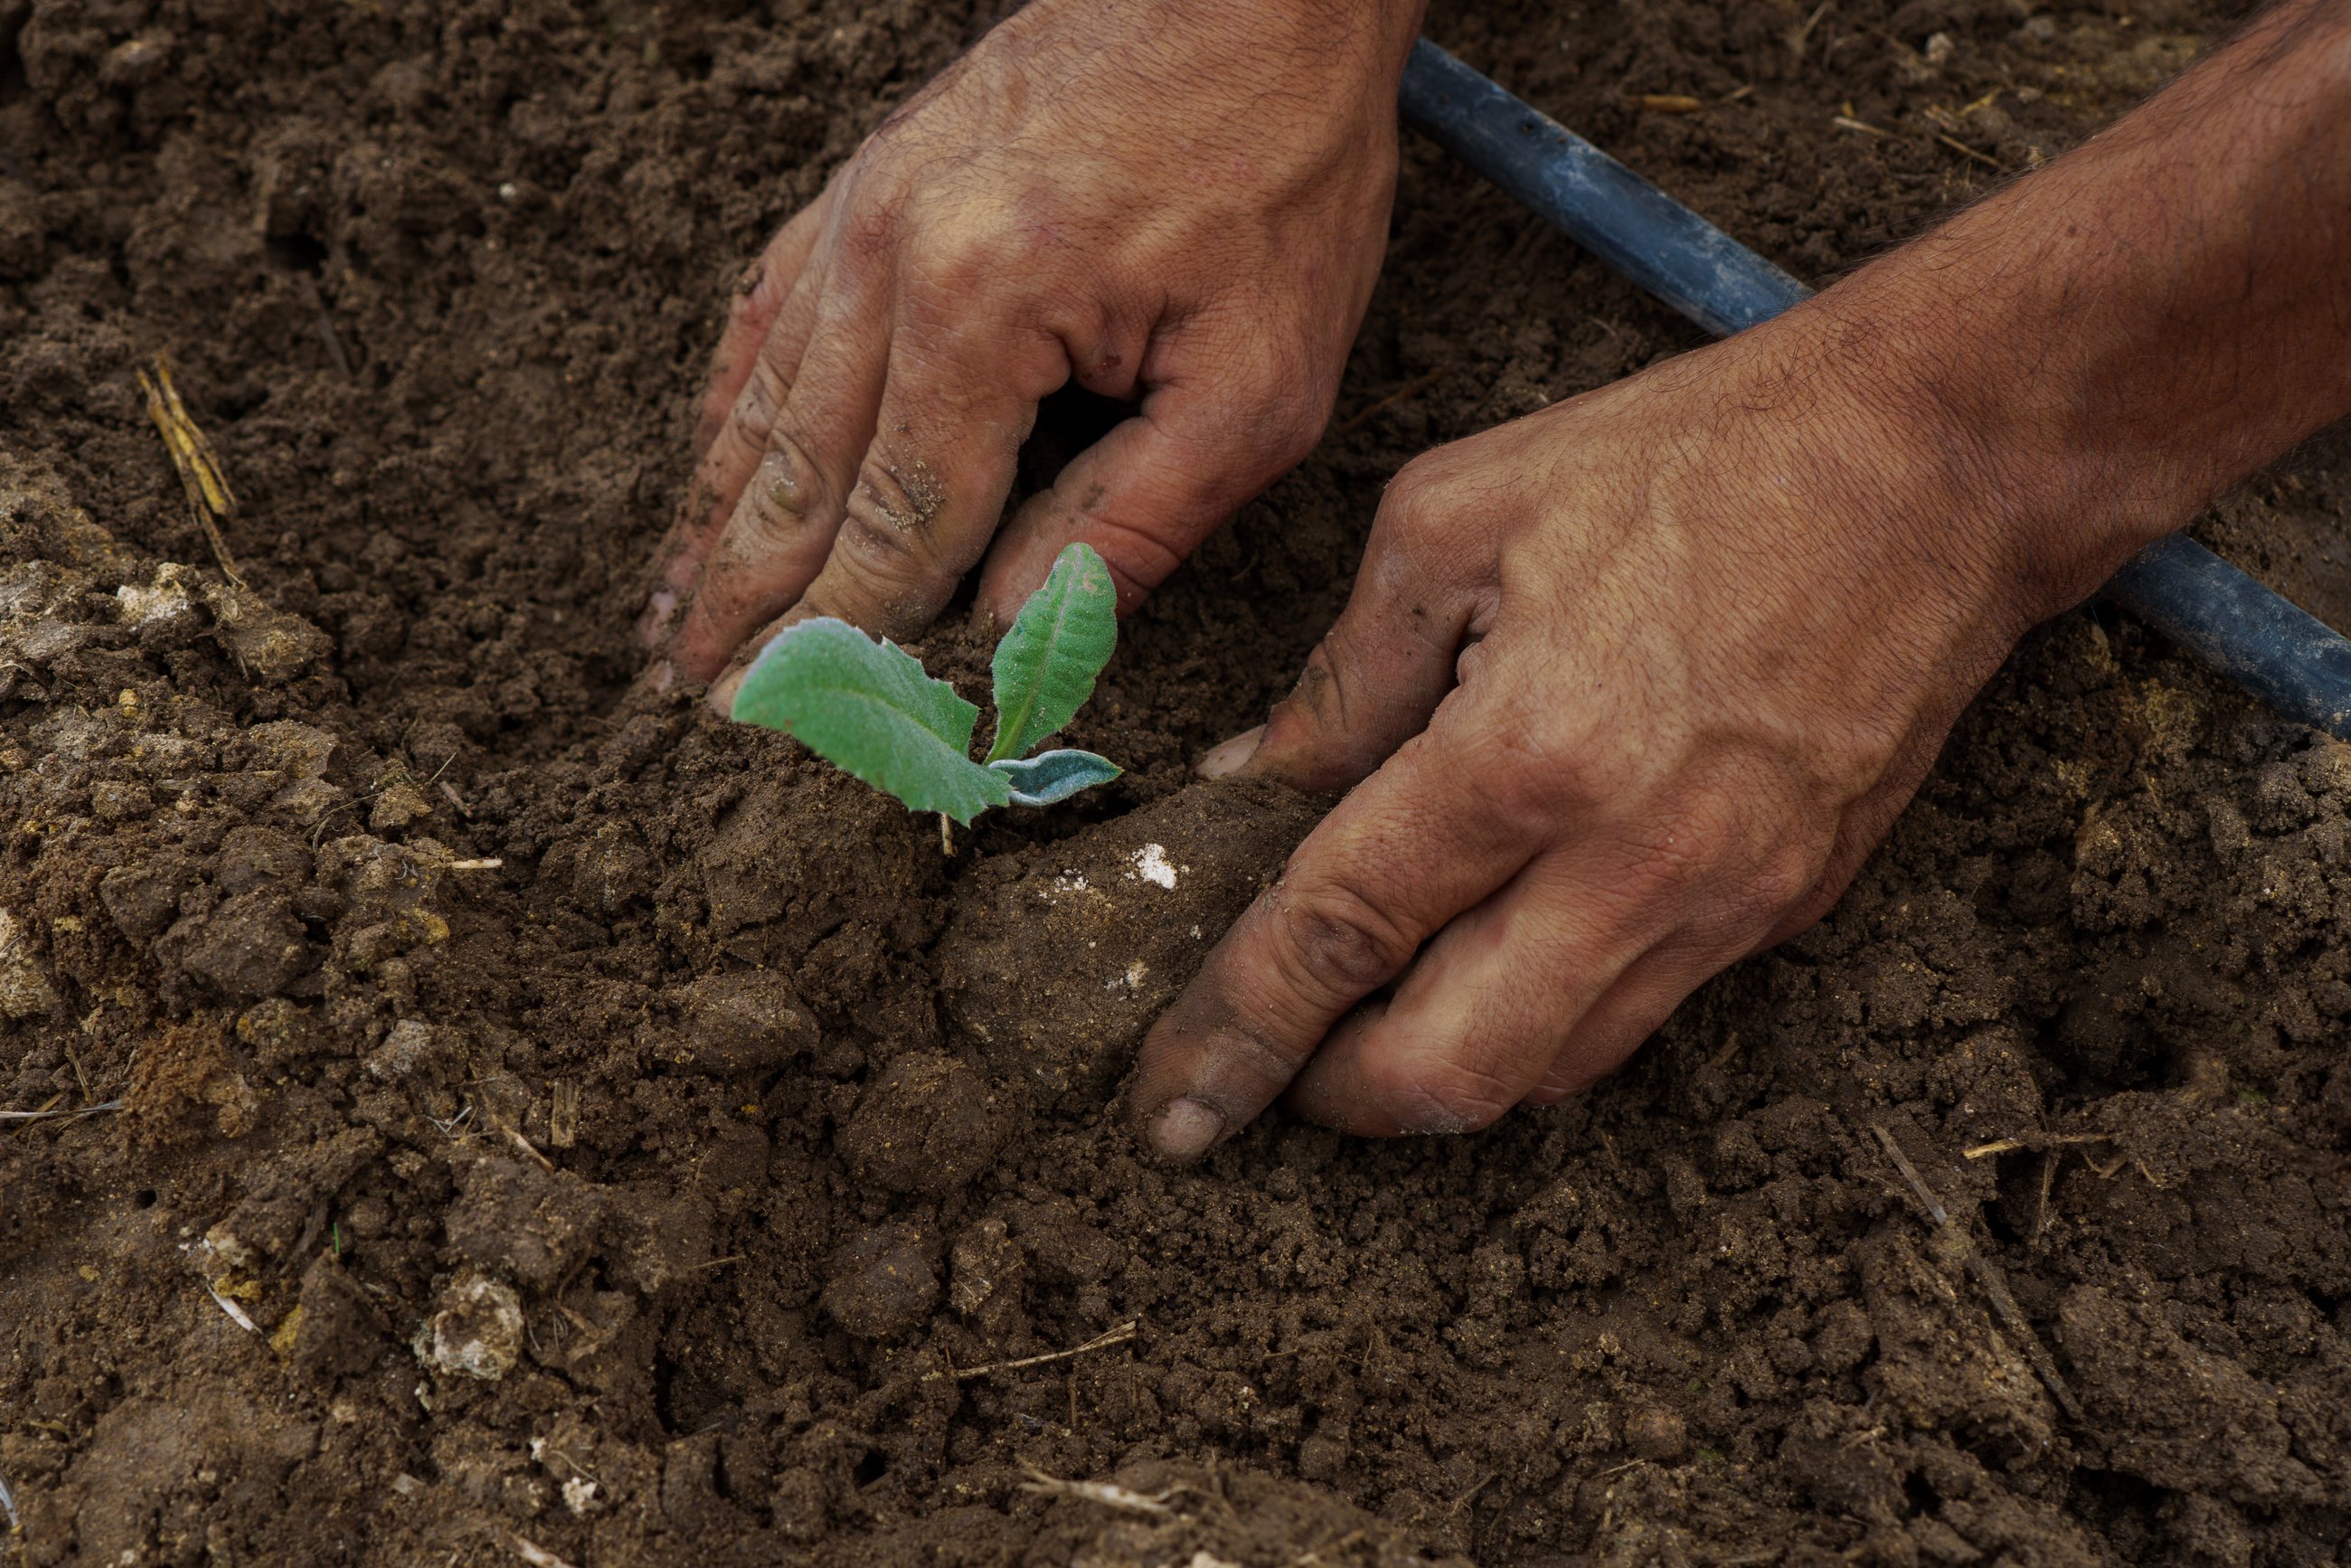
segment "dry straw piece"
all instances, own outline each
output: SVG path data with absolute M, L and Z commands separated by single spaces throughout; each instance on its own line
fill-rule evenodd
M 206 536 L 224 574 L 232 585 L 241 589 L 246 586 L 235 562 L 220 525 L 236 509 L 237 503 L 208 438 L 189 414 L 172 378 L 167 356 L 156 354 L 152 379 L 145 369 L 137 372 L 150 417 L 157 426 L 181 479 L 193 517 Z

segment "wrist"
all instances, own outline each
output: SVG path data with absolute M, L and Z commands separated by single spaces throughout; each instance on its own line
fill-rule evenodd
M 1929 563 L 1992 614 L 2014 620 L 2016 633 L 2083 601 L 2147 543 L 2185 525 L 2210 493 L 2189 464 L 2129 460 L 2116 450 L 2116 434 L 2085 419 L 2089 399 L 2046 322 L 2036 330 L 1926 257 L 1904 251 L 1799 307 L 1764 330 L 1782 328 L 1802 340 L 1790 357 L 1826 385 L 1822 396 L 1852 428 L 1851 449 L 1880 473 L 1895 547 Z
M 2037 618 L 2078 602 L 2146 545 L 2185 526 L 2218 494 L 2351 410 L 2351 288 L 2325 235 L 2351 166 L 2335 152 L 2351 104 L 2351 16 L 2283 5 L 2262 16 L 2244 36 L 2116 127 L 1798 308 L 1838 347 L 1837 373 L 1867 385 L 1913 443 L 1937 447 L 2006 547 L 2008 568 Z

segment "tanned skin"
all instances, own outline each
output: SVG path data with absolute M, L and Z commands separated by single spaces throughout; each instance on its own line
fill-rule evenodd
M 1268 725 L 1215 748 L 1201 767 L 1348 791 L 1150 1033 L 1127 1101 L 1139 1130 L 1165 1158 L 1195 1158 L 1281 1096 L 1301 1115 L 1364 1134 L 1463 1131 L 1582 1089 L 1616 1066 L 1705 978 L 1818 920 L 1913 793 L 1958 714 L 2028 628 L 2083 599 L 2141 546 L 2180 527 L 2219 492 L 2351 410 L 2351 3 L 2277 5 L 2151 101 L 2079 149 L 1758 329 L 1412 462 L 1387 489 L 1352 601 Z M 674 539 L 661 614 L 703 582 L 669 653 L 677 674 L 705 680 L 771 615 L 824 612 L 897 632 L 925 621 L 986 549 L 1026 409 L 1066 371 L 1105 392 L 1159 387 L 1153 366 L 1180 362 L 1181 403 L 1305 410 L 1320 425 L 1376 261 L 1395 162 L 1391 102 L 1414 8 L 1037 3 L 1022 12 L 1037 59 L 1082 54 L 1095 74 L 1033 77 L 1026 58 L 992 61 L 994 94 L 1030 86 L 1066 113 L 1023 134 L 1019 180 L 1002 177 L 994 108 L 956 105 L 956 83 L 1000 31 L 893 123 L 926 122 L 926 165 L 955 168 L 956 213 L 1048 212 L 1083 259 L 1076 299 L 1113 300 L 1182 248 L 1131 246 L 1123 218 L 1173 199 L 1169 232 L 1258 235 L 1258 274 L 1176 272 L 1165 297 L 1210 298 L 1189 314 L 1092 307 L 1127 330 L 1059 335 L 1064 361 L 971 354 L 1004 306 L 985 278 L 908 326 L 901 272 L 887 365 L 920 353 L 953 400 L 909 416 L 839 420 L 846 518 L 730 542 L 778 405 L 813 442 L 826 414 L 795 414 L 813 372 L 778 371 L 768 392 L 741 396 L 747 347 L 793 334 L 760 319 L 854 235 L 879 236 L 920 205 L 870 205 L 852 168 L 779 237 L 723 350 L 701 492 Z M 1013 604 L 1067 538 L 1097 543 L 1135 597 L 1304 444 L 1288 423 L 1281 442 L 1190 437 L 1186 486 L 1139 484 L 1112 440 L 1004 529 L 982 577 L 985 605 Z M 1292 72 L 1235 100 L 1196 76 L 1161 81 L 1150 136 L 1125 136 L 1133 69 L 1192 22 L 1259 62 L 1318 36 L 1332 70 Z M 898 487 L 864 505 L 904 540 L 850 569 L 858 457 Z M 1249 167 L 1289 172 L 1250 183 L 1206 180 L 1196 126 L 1240 127 Z M 1194 359 L 1147 348 L 1240 297 L 1259 314 Z M 1323 133 L 1334 78 L 1347 93 L 1348 152 Z M 1111 341 L 1136 381 L 1088 373 Z M 913 465 L 952 478 L 909 498 Z
M 666 547 L 645 631 L 664 639 L 667 674 L 706 683 L 722 714 L 747 654 L 791 620 L 824 613 L 902 639 L 929 624 L 969 570 L 984 562 L 982 609 L 1008 619 L 1071 540 L 1101 551 L 1129 611 L 1231 512 L 1303 457 L 1320 437 L 1380 265 L 1396 173 L 1395 95 L 1422 0 L 1032 0 L 892 115 L 768 247 L 728 324 L 703 413 L 698 468 Z M 1017 456 L 1040 399 L 1069 381 L 1140 407 L 998 532 Z

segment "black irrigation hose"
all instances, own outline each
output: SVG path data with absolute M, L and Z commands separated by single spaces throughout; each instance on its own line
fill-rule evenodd
M 1625 166 L 1424 38 L 1416 44 L 1402 80 L 1403 118 L 1632 281 L 1708 331 L 1725 337 L 1768 319 L 1808 297 L 1811 290 Z M 2103 592 L 2284 716 L 2351 741 L 2351 642 L 2200 545 L 2176 534 L 2150 546 L 2116 574 Z

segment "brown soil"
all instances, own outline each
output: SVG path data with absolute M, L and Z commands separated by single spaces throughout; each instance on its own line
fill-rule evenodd
M 1372 1146 L 1272 1117 L 1192 1175 L 1153 1169 L 1102 1112 L 1120 1040 L 1297 831 L 1295 804 L 1181 794 L 1186 758 L 1263 709 L 1339 604 L 1381 483 L 1405 457 L 1689 347 L 1697 337 L 1420 143 L 1409 146 L 1390 266 L 1340 402 L 1343 419 L 1412 385 L 1255 505 L 1139 617 L 1074 738 L 1128 765 L 1122 782 L 1049 818 L 1001 812 L 959 846 L 778 740 L 626 695 L 645 559 L 680 486 L 692 388 L 742 261 L 885 109 L 986 23 L 966 2 L 246 5 L 214 0 L 0 0 L 0 1107 L 120 1110 L 0 1127 L 0 1461 L 23 1562 L 1094 1563 L 2304 1563 L 2335 1560 L 2351 1529 L 2351 751 L 2273 721 L 2119 618 L 2080 612 L 2034 637 L 1975 707 L 1889 845 L 1817 931 L 1709 986 L 1615 1082 L 1480 1135 Z M 2090 129 L 2189 58 L 2228 19 L 2197 5 L 1492 3 L 1438 8 L 1431 31 L 1807 277 L 1828 276 Z M 2340 623 L 2351 621 L 2350 457 L 2324 449 L 2253 485 L 2202 525 L 2211 541 Z M 253 594 L 225 590 L 141 407 L 133 368 L 163 349 L 246 505 L 228 527 Z M 1118 868 L 1156 833 L 1190 883 L 1180 927 Z M 941 632 L 933 663 L 977 676 L 982 651 Z M 1643 113 L 1627 93 L 1695 93 L 1701 113 Z M 1091 416 L 1049 420 L 1040 465 Z M 1895 1149 L 1951 1216 L 1932 1223 Z

